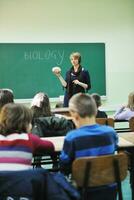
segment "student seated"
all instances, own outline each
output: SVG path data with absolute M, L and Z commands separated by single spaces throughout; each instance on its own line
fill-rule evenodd
M 9 103 L 13 103 L 14 102 L 14 98 L 13 91 L 10 89 L 6 88 L 4 89 L 0 89 L 0 112 L 2 108 L 5 104 Z
M 91 96 L 93 97 L 96 103 L 97 109 L 98 109 L 97 112 L 96 118 L 107 118 L 107 114 L 103 111 L 100 111 L 98 108 L 102 105 L 101 100 L 101 98 L 99 94 L 95 93 L 94 92 Z
M 32 127 L 31 125 L 32 115 L 30 109 L 22 105 L 18 104 L 9 103 L 4 106 L 3 107 L 0 114 L 0 170 L 4 171 L 7 170 L 9 171 L 14 170 L 23 170 L 32 168 L 31 164 L 32 160 L 32 155 L 36 153 L 42 152 L 46 152 L 50 153 L 54 151 L 54 147 L 52 143 L 48 141 L 42 140 L 37 136 L 30 133 Z
M 33 119 L 36 118 L 41 117 L 45 117 L 52 116 L 50 105 L 50 103 L 48 95 L 42 92 L 40 92 L 36 94 L 33 99 L 31 103 L 31 108 L 33 115 Z
M 128 120 L 133 117 L 134 117 L 134 92 L 131 92 L 128 97 L 128 102 L 126 106 L 121 106 L 116 112 L 114 116 L 114 119 L 117 120 Z
M 33 133 L 40 136 L 41 137 L 45 137 L 60 136 L 64 136 L 70 130 L 74 128 L 74 126 L 72 122 L 66 119 L 60 115 L 60 118 L 59 115 L 56 115 L 56 116 L 51 113 L 49 98 L 45 93 L 41 92 L 40 92 L 36 94 L 31 104 L 31 109 L 33 113 L 33 124 L 32 133 Z
M 64 146 L 63 144 L 63 149 L 60 156 L 60 161 L 61 171 L 66 174 L 72 173 L 71 172 L 71 167 L 73 160 L 80 157 L 91 156 L 98 156 L 112 154 L 115 152 L 118 140 L 117 134 L 113 128 L 105 125 L 102 125 L 96 124 L 95 117 L 96 119 L 97 108 L 94 99 L 89 95 L 80 93 L 75 95 L 70 99 L 69 103 L 69 107 L 70 113 L 72 117 L 77 128 L 77 129 L 70 131 L 65 137 Z M 115 193 L 115 190 L 110 191 Z M 107 195 L 109 195 L 108 192 Z M 99 200 L 99 195 L 98 198 Z

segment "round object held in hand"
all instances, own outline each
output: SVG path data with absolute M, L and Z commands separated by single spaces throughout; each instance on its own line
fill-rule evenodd
M 52 70 L 53 73 L 60 73 L 61 72 L 61 68 L 59 67 L 53 67 Z

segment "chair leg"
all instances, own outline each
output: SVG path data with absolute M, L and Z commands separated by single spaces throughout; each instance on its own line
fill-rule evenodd
M 113 164 L 114 166 L 114 171 L 115 179 L 117 183 L 117 188 L 119 196 L 119 200 L 123 200 L 122 191 L 121 182 L 120 178 L 119 165 L 118 161 L 115 159 Z
M 130 181 L 132 193 L 132 200 L 134 200 L 134 153 L 132 150 L 130 157 L 131 166 L 130 171 Z
M 83 183 L 82 198 L 82 200 L 88 200 L 88 187 L 90 178 L 90 174 L 91 164 L 90 162 L 87 162 L 85 170 L 84 178 Z

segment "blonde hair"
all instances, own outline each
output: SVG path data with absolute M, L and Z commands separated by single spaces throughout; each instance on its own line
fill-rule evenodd
M 128 103 L 127 107 L 131 110 L 134 111 L 134 92 L 131 92 L 128 97 Z
M 81 61 L 81 56 L 79 52 L 72 52 L 70 56 L 70 61 L 73 57 L 74 58 L 78 59 L 80 65 Z

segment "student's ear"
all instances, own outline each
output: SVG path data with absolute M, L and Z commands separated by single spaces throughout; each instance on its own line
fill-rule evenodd
M 75 117 L 76 120 L 79 120 L 80 117 L 78 113 L 76 112 L 74 117 Z
M 79 127 L 79 119 L 80 117 L 78 113 L 76 112 L 70 112 L 72 119 L 76 127 Z
M 70 111 L 71 117 L 76 118 L 77 118 L 78 113 L 74 111 Z

